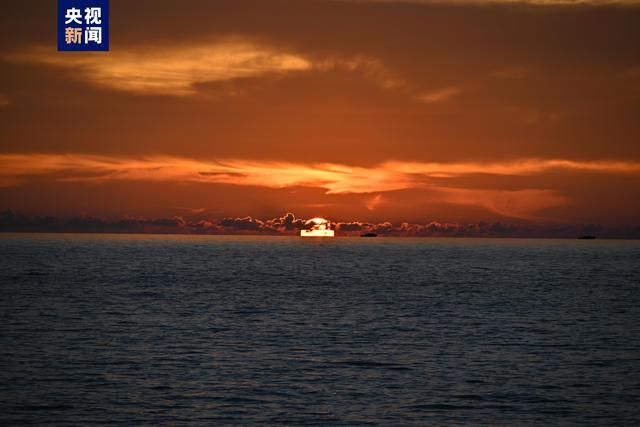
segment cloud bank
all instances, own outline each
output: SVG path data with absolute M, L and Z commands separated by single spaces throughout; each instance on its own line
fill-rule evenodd
M 160 181 L 212 183 L 277 188 L 302 186 L 322 188 L 329 194 L 373 193 L 431 186 L 426 180 L 433 178 L 443 179 L 480 174 L 507 176 L 528 176 L 557 171 L 602 173 L 607 174 L 640 174 L 640 162 L 614 160 L 588 161 L 561 159 L 523 159 L 510 161 L 481 163 L 477 162 L 439 163 L 391 161 L 368 167 L 329 163 L 314 164 L 234 159 L 207 161 L 181 157 L 153 156 L 138 158 L 113 157 L 81 154 L 0 154 L 0 186 L 14 186 L 35 177 L 45 177 L 51 180 L 85 182 L 100 182 L 116 180 Z
M 327 163 L 293 163 L 236 159 L 206 161 L 181 157 L 157 156 L 131 158 L 75 154 L 0 154 L 0 187 L 17 187 L 34 182 L 54 182 L 72 184 L 98 184 L 119 181 L 136 181 L 141 182 L 218 184 L 276 189 L 311 188 L 320 189 L 329 195 L 361 194 L 367 196 L 362 200 L 369 212 L 375 210 L 385 201 L 381 192 L 421 190 L 422 196 L 441 204 L 474 206 L 507 217 L 534 220 L 545 220 L 538 212 L 569 203 L 569 199 L 555 189 L 534 187 L 517 187 L 497 188 L 488 186 L 471 188 L 461 187 L 454 180 L 469 177 L 495 176 L 500 177 L 536 176 L 553 173 L 575 174 L 580 173 L 637 176 L 640 172 L 640 163 L 627 161 L 584 161 L 561 159 L 530 159 L 485 163 L 474 162 L 438 163 L 390 161 L 370 166 L 361 166 Z M 260 224 L 244 221 L 247 227 L 261 228 Z
M 0 213 L 0 232 L 64 232 L 97 233 L 171 234 L 218 235 L 272 235 L 295 236 L 304 228 L 306 219 L 298 218 L 291 212 L 279 217 L 263 220 L 249 216 L 214 219 L 210 218 L 191 219 L 180 216 L 164 218 L 125 217 L 117 218 L 105 218 L 89 216 L 66 218 L 60 218 L 49 216 L 28 216 L 15 211 L 7 210 Z M 630 227 L 607 228 L 597 224 L 535 224 L 524 222 L 480 222 L 468 223 L 431 221 L 424 223 L 393 223 L 388 221 L 377 223 L 355 221 L 341 222 L 332 222 L 338 236 L 357 236 L 366 232 L 373 232 L 382 237 L 530 237 L 573 238 L 586 234 L 595 234 L 600 237 L 619 238 L 640 238 L 640 226 Z

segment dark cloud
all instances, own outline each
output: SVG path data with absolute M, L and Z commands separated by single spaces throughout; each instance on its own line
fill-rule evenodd
M 49 216 L 28 216 L 8 209 L 0 214 L 0 231 L 39 232 L 92 232 L 125 233 L 190 233 L 194 227 L 181 217 L 151 219 L 126 217 L 117 219 L 109 219 L 90 216 L 83 217 L 61 218 Z
M 221 227 L 230 231 L 261 231 L 265 229 L 265 223 L 262 221 L 249 216 L 242 218 L 224 218 L 218 221 L 217 225 Z
M 341 232 L 347 233 L 352 232 L 368 231 L 373 228 L 373 224 L 360 222 L 338 222 L 336 225 L 336 229 Z
M 490 226 L 490 231 L 491 235 L 504 236 L 508 236 L 514 234 L 518 231 L 518 227 L 513 225 L 505 225 L 500 222 L 496 222 Z
M 173 234 L 234 234 L 297 235 L 299 230 L 305 227 L 306 220 L 297 217 L 292 213 L 263 221 L 249 216 L 240 218 L 204 219 L 191 220 L 178 216 L 167 218 L 140 218 L 126 217 L 113 219 L 88 216 L 67 218 L 48 216 L 28 216 L 16 211 L 6 210 L 0 214 L 0 232 L 67 232 Z M 606 227 L 596 224 L 559 224 L 544 225 L 525 222 L 514 223 L 496 222 L 479 222 L 466 224 L 434 221 L 424 224 L 383 222 L 375 224 L 356 221 L 334 223 L 338 236 L 356 236 L 363 232 L 374 232 L 382 236 L 405 237 L 535 237 L 575 238 L 586 234 L 590 234 L 606 238 L 640 238 L 640 226 L 628 227 Z
M 441 233 L 449 235 L 452 234 L 458 234 L 463 227 L 457 224 L 444 223 L 436 222 L 435 221 L 425 225 L 424 230 L 426 233 L 437 234 Z
M 276 230 L 283 231 L 290 231 L 303 229 L 309 227 L 305 226 L 305 219 L 296 218 L 293 213 L 288 212 L 284 216 L 266 221 L 266 226 Z

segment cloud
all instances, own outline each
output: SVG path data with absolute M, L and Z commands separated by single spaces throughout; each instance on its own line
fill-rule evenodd
M 242 78 L 250 78 L 316 70 L 321 71 L 339 70 L 359 73 L 384 88 L 393 88 L 403 84 L 402 80 L 389 71 L 379 59 L 367 56 L 311 58 L 285 49 L 244 40 L 226 40 L 191 46 L 171 46 L 151 49 L 131 48 L 103 53 L 85 53 L 77 55 L 64 55 L 43 47 L 34 47 L 24 52 L 3 56 L 6 61 L 40 64 L 68 69 L 76 76 L 100 87 L 141 94 L 187 96 L 197 94 L 197 84 L 211 82 L 224 82 Z
M 290 212 L 281 217 L 268 220 L 265 223 L 269 228 L 280 231 L 285 231 L 298 230 L 306 228 L 306 220 L 294 217 L 296 216 Z
M 432 235 L 445 234 L 449 235 L 450 234 L 457 234 L 460 230 L 461 226 L 459 224 L 449 223 L 441 223 L 436 221 L 432 221 L 424 226 L 424 232 Z
M 381 194 L 378 194 L 373 197 L 367 200 L 365 203 L 366 208 L 371 211 L 375 210 L 377 206 L 381 203 L 382 203 L 383 199 Z
M 388 69 L 380 59 L 373 57 L 362 55 L 358 55 L 353 57 L 343 58 L 331 57 L 314 61 L 314 68 L 321 71 L 341 70 L 360 73 L 370 80 L 375 82 L 382 87 L 387 89 L 400 87 L 406 85 L 403 80 Z
M 341 232 L 347 233 L 352 232 L 358 232 L 372 229 L 374 225 L 369 223 L 365 223 L 357 221 L 353 221 L 351 222 L 338 222 L 336 225 L 336 229 Z
M 437 190 L 441 195 L 441 199 L 444 203 L 479 206 L 503 216 L 508 217 L 535 220 L 539 220 L 544 219 L 531 214 L 547 208 L 562 205 L 568 202 L 567 198 L 552 190 L 529 189 L 513 190 L 475 189 L 447 188 L 438 188 Z
M 312 63 L 300 55 L 280 49 L 243 41 L 225 41 L 186 47 L 171 47 L 148 50 L 137 49 L 117 50 L 107 53 L 87 53 L 76 55 L 64 55 L 47 48 L 37 47 L 22 53 L 10 55 L 4 58 L 10 61 L 41 64 L 73 70 L 74 74 L 98 86 L 143 94 L 161 94 L 181 96 L 195 94 L 195 85 L 200 83 L 222 81 L 273 74 L 304 71 L 312 69 Z
M 391 161 L 368 167 L 328 163 L 295 163 L 233 159 L 207 161 L 181 157 L 159 156 L 132 158 L 77 154 L 0 154 L 0 182 L 13 186 L 35 177 L 47 177 L 53 180 L 73 182 L 101 182 L 119 180 L 191 182 L 243 185 L 274 188 L 284 188 L 300 186 L 323 188 L 328 194 L 373 193 L 423 187 L 427 178 L 450 178 L 478 174 L 509 176 L 535 175 L 555 171 L 591 172 L 614 174 L 640 174 L 640 163 L 629 161 L 580 161 L 561 159 L 525 159 L 512 161 L 479 163 L 471 162 L 445 163 L 407 162 Z
M 256 219 L 249 216 L 238 218 L 225 218 L 212 222 L 216 228 L 215 233 L 231 232 L 238 233 L 259 233 L 276 234 L 280 233 L 285 234 L 295 234 L 302 229 L 309 228 L 306 224 L 308 219 L 297 218 L 293 213 L 289 212 L 282 216 L 265 220 Z M 210 231 L 214 231 L 212 228 Z
M 417 97 L 420 100 L 427 103 L 434 103 L 444 101 L 456 96 L 460 94 L 463 91 L 459 88 L 455 87 L 449 87 L 447 88 L 440 89 L 422 94 Z
M 0 154 L 0 182 L 14 183 L 36 176 L 49 176 L 54 180 L 81 182 L 101 182 L 114 180 L 163 181 L 179 181 L 257 186 L 275 188 L 302 186 L 325 188 L 328 193 L 364 193 L 408 188 L 412 186 L 407 177 L 383 166 L 375 168 L 367 168 L 335 164 L 304 164 L 266 161 L 236 160 L 204 161 L 186 158 L 160 156 L 141 158 L 128 158 L 72 154 Z
M 531 158 L 510 161 L 478 163 L 470 162 L 448 163 L 393 162 L 385 163 L 388 168 L 408 174 L 421 174 L 433 177 L 452 177 L 473 174 L 514 175 L 532 175 L 555 170 L 612 173 L 640 173 L 640 162 L 607 160 L 595 161 L 577 161 L 565 159 L 541 159 Z
M 178 233 L 188 231 L 189 223 L 181 217 L 177 216 L 169 218 L 139 218 L 127 216 L 115 219 L 108 219 L 90 216 L 86 216 L 67 218 L 58 218 L 50 216 L 29 216 L 9 210 L 0 213 L 0 231 L 22 231 L 83 232 L 133 233 Z
M 243 218 L 224 218 L 218 221 L 217 225 L 221 227 L 229 230 L 246 231 L 258 231 L 264 229 L 265 225 L 263 221 L 248 216 Z
M 184 211 L 188 213 L 195 214 L 200 214 L 205 212 L 206 210 L 206 208 L 198 207 L 193 207 L 195 208 L 189 207 L 176 207 L 175 209 L 180 211 Z
M 177 157 L 158 156 L 142 158 L 129 158 L 73 154 L 0 154 L 0 184 L 14 187 L 36 179 L 64 182 L 100 183 L 118 181 L 184 182 L 219 184 L 273 188 L 307 187 L 324 189 L 327 194 L 367 194 L 412 189 L 425 189 L 435 193 L 442 203 L 478 206 L 507 217 L 535 219 L 534 213 L 550 207 L 565 204 L 567 199 L 551 189 L 527 188 L 505 190 L 486 188 L 459 188 L 447 183 L 447 179 L 481 174 L 505 176 L 518 176 L 537 175 L 554 171 L 636 175 L 640 173 L 640 163 L 619 161 L 582 161 L 551 159 L 527 159 L 495 163 L 428 163 L 391 161 L 368 167 L 326 163 L 310 164 L 235 159 L 208 161 Z M 290 214 L 267 225 L 274 229 L 294 229 L 301 224 Z M 219 224 L 228 227 L 245 227 L 256 229 L 265 226 L 248 217 Z M 367 208 L 372 211 L 383 201 L 383 195 L 377 194 L 364 202 Z

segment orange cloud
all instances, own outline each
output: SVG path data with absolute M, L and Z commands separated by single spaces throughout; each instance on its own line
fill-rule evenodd
M 418 96 L 418 99 L 424 102 L 429 103 L 434 103 L 444 101 L 456 96 L 460 94 L 463 91 L 459 88 L 455 87 L 449 87 L 429 92 L 423 94 Z
M 543 219 L 531 214 L 543 209 L 564 204 L 568 202 L 567 198 L 552 190 L 527 189 L 517 190 L 497 190 L 449 188 L 439 188 L 438 190 L 442 195 L 442 201 L 446 203 L 479 206 L 504 216 L 509 217 L 533 220 Z
M 368 79 L 385 88 L 400 86 L 402 82 L 387 69 L 379 59 L 365 56 L 315 58 L 307 57 L 293 51 L 240 39 L 229 39 L 186 47 L 182 46 L 169 46 L 151 49 L 127 48 L 111 52 L 107 55 L 89 52 L 71 56 L 60 54 L 46 47 L 35 47 L 22 53 L 16 53 L 4 56 L 5 61 L 41 64 L 73 70 L 75 76 L 101 87 L 141 94 L 159 94 L 177 96 L 188 96 L 196 93 L 196 85 L 200 83 L 226 81 L 242 78 L 316 70 L 322 71 L 339 70 L 361 73 Z
M 447 163 L 426 163 L 394 162 L 386 163 L 388 168 L 408 174 L 420 174 L 432 177 L 451 177 L 472 174 L 517 175 L 532 175 L 554 170 L 561 170 L 608 173 L 640 173 L 640 162 L 620 161 L 579 161 L 559 159 L 537 159 L 533 158 L 502 162 L 477 163 L 473 162 Z
M 640 174 L 640 163 L 617 161 L 589 161 L 528 159 L 497 163 L 477 163 L 471 162 L 449 163 L 388 162 L 368 167 L 326 163 L 310 164 L 235 159 L 208 161 L 179 157 L 159 156 L 140 158 L 129 158 L 74 154 L 0 154 L 0 186 L 14 187 L 35 178 L 53 181 L 96 183 L 123 180 L 157 182 L 191 182 L 274 188 L 308 187 L 324 189 L 327 194 L 359 194 L 378 193 L 365 201 L 365 208 L 375 210 L 384 198 L 380 193 L 408 189 L 427 189 L 438 195 L 436 199 L 442 203 L 478 206 L 504 216 L 519 218 L 536 219 L 534 213 L 549 207 L 565 204 L 568 200 L 556 191 L 548 189 L 525 188 L 508 190 L 498 189 L 474 189 L 456 188 L 446 184 L 446 179 L 476 174 L 487 174 L 507 176 L 544 174 L 551 171 L 584 172 L 612 174 Z
M 371 211 L 375 210 L 378 205 L 383 202 L 382 195 L 378 194 L 366 201 L 365 205 L 367 209 Z
M 5 59 L 17 62 L 27 62 L 72 69 L 82 78 L 96 85 L 119 90 L 149 94 L 164 94 L 180 96 L 195 94 L 194 86 L 199 83 L 217 81 L 224 81 L 246 77 L 253 77 L 271 73 L 282 73 L 308 70 L 313 67 L 310 61 L 295 53 L 243 41 L 226 41 L 186 47 L 157 48 L 151 51 L 132 49 L 112 51 L 107 55 L 100 53 L 86 53 L 70 56 L 60 54 L 48 48 L 37 47 L 20 54 L 9 55 Z
M 387 162 L 374 166 L 366 167 L 327 163 L 310 164 L 236 159 L 205 161 L 180 157 L 158 156 L 139 158 L 129 158 L 76 154 L 0 154 L 0 181 L 6 185 L 14 185 L 35 176 L 48 176 L 53 180 L 95 182 L 118 180 L 160 181 L 215 183 L 276 188 L 303 186 L 322 188 L 329 194 L 370 193 L 424 187 L 426 178 L 447 178 L 475 174 L 512 175 L 534 175 L 556 170 L 605 173 L 612 174 L 640 174 L 640 163 L 625 161 L 588 161 L 529 159 L 497 163 L 479 163 L 469 162 L 451 163 Z

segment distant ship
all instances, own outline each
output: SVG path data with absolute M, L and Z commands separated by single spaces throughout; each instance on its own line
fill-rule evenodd
M 596 239 L 596 237 L 592 235 L 585 235 L 577 237 L 577 239 L 584 240 L 592 240 Z
M 325 219 L 321 218 L 312 218 L 305 223 L 305 226 L 311 228 L 300 230 L 300 237 L 334 237 L 334 230 L 332 230 L 330 222 Z
M 377 237 L 378 235 L 378 234 L 370 232 L 368 232 L 366 233 L 360 234 L 360 237 Z

